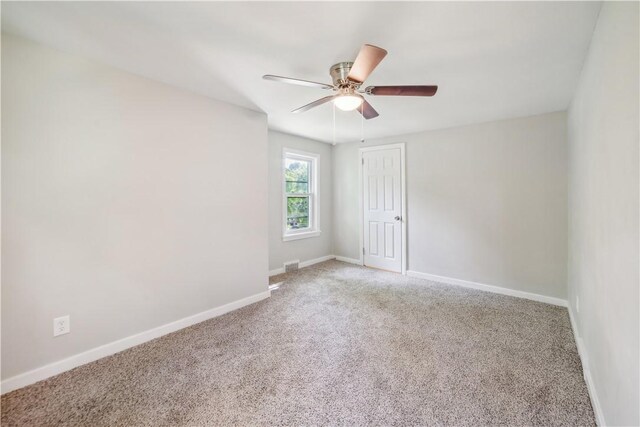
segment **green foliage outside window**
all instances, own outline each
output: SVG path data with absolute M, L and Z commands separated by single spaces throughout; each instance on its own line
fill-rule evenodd
M 309 222 L 309 190 L 310 162 L 301 160 L 286 159 L 285 164 L 285 190 L 287 194 L 300 194 L 300 196 L 287 196 L 287 229 L 294 229 L 309 228 Z
M 297 229 L 309 227 L 309 199 L 306 197 L 287 197 L 287 225 L 288 229 Z

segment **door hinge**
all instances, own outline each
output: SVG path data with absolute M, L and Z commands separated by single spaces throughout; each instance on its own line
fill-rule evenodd
M 365 249 L 363 246 L 362 251 L 363 255 L 365 255 Z
M 364 164 L 364 158 L 361 158 L 361 162 L 363 166 Z

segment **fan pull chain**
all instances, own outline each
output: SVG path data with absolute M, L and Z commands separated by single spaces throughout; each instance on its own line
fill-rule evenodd
M 364 103 L 362 103 L 360 109 L 361 107 L 361 138 L 360 142 L 363 143 L 365 142 L 364 135 Z
M 335 147 L 336 143 L 336 113 L 335 108 L 336 110 L 335 103 L 332 103 L 333 119 L 333 144 Z

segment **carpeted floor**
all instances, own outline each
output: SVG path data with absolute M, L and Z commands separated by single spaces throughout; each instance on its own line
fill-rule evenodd
M 285 282 L 271 298 L 2 396 L 2 425 L 170 426 L 191 425 L 445 425 L 460 426 L 497 425 L 594 425 L 594 419 L 566 309 L 540 303 L 415 279 L 331 261 L 272 279 Z

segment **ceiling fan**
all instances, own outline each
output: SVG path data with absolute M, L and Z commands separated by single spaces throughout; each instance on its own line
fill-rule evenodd
M 387 54 L 386 50 L 366 43 L 360 50 L 354 62 L 341 62 L 334 65 L 329 69 L 334 84 L 328 84 L 273 75 L 264 75 L 263 79 L 304 86 L 332 90 L 334 94 L 319 99 L 292 111 L 294 113 L 301 113 L 333 100 L 336 107 L 344 111 L 357 110 L 366 119 L 371 119 L 377 117 L 378 113 L 365 99 L 363 95 L 386 96 L 434 96 L 439 86 L 427 86 L 423 85 L 413 86 L 371 86 L 361 89 L 362 84 Z

